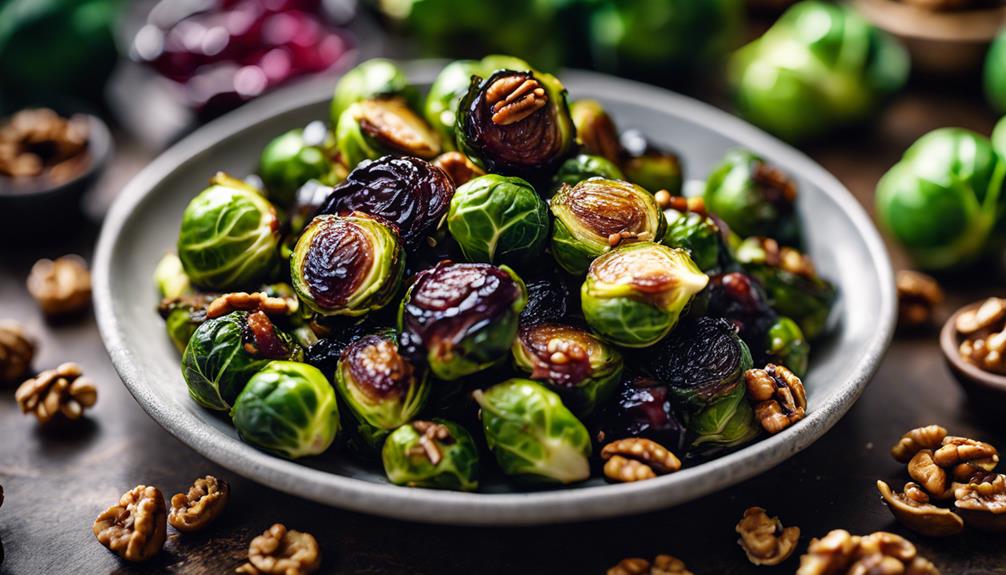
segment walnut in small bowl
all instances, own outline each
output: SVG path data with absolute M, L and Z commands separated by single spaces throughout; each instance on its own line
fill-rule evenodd
M 940 345 L 951 372 L 973 400 L 975 405 L 986 411 L 1006 413 L 1006 298 L 992 297 L 963 307 L 950 317 L 941 330 Z

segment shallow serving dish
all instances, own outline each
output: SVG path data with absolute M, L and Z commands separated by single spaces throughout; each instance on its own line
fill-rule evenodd
M 599 477 L 572 488 L 525 492 L 500 478 L 487 477 L 479 494 L 396 487 L 387 483 L 378 465 L 369 467 L 334 454 L 295 463 L 270 455 L 241 442 L 227 421 L 203 409 L 190 399 L 180 373 L 178 356 L 154 310 L 159 299 L 150 276 L 161 254 L 173 247 L 184 206 L 218 169 L 241 176 L 254 170 L 260 150 L 274 135 L 327 116 L 331 84 L 315 85 L 274 93 L 206 126 L 165 152 L 124 189 L 109 213 L 99 241 L 94 268 L 94 293 L 100 332 L 119 375 L 144 410 L 171 433 L 203 455 L 230 470 L 280 490 L 339 507 L 397 518 L 438 523 L 523 524 L 583 520 L 652 510 L 680 503 L 730 486 L 770 468 L 810 445 L 840 419 L 857 399 L 877 367 L 892 335 L 896 312 L 893 275 L 882 243 L 864 210 L 834 177 L 801 153 L 737 119 L 700 102 L 656 88 L 587 72 L 571 71 L 561 75 L 572 95 L 600 99 L 623 129 L 641 128 L 657 142 L 680 151 L 688 175 L 702 178 L 730 147 L 752 148 L 787 171 L 798 182 L 807 246 L 823 275 L 837 284 L 841 294 L 831 335 L 815 347 L 808 383 L 809 415 L 797 425 L 723 457 L 657 479 L 629 484 L 607 485 Z M 443 62 L 418 62 L 405 67 L 414 83 L 429 84 Z

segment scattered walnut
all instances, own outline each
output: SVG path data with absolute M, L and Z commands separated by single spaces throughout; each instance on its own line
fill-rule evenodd
M 801 380 L 787 368 L 781 365 L 767 364 L 764 369 L 751 369 L 745 372 L 748 397 L 754 403 L 755 415 L 767 432 L 773 434 L 783 430 L 804 417 L 807 405 L 805 390 Z
M 778 517 L 769 517 L 764 509 L 759 507 L 752 507 L 747 509 L 735 529 L 740 536 L 738 543 L 744 550 L 749 560 L 756 565 L 778 565 L 790 557 L 795 550 L 801 530 L 797 527 L 783 527 Z
M 27 336 L 21 324 L 13 320 L 0 320 L 0 384 L 18 381 L 28 372 L 35 352 L 35 345 L 33 340 Z
M 891 448 L 891 454 L 897 462 L 908 463 L 917 452 L 923 449 L 935 450 L 941 446 L 943 440 L 947 435 L 947 430 L 940 425 L 930 425 L 924 427 L 916 428 L 909 431 Z
M 264 293 L 233 292 L 221 295 L 212 301 L 206 308 L 206 315 L 208 319 L 216 318 L 237 310 L 246 311 L 262 311 L 269 315 L 289 315 L 297 312 L 298 306 L 296 298 L 271 297 Z
M 847 531 L 839 529 L 830 532 L 820 539 L 815 538 L 811 540 L 806 554 L 801 557 L 797 575 L 828 575 L 844 573 L 853 559 L 859 543 L 859 538 L 853 536 Z
M 90 379 L 83 376 L 80 367 L 74 363 L 64 363 L 55 369 L 42 372 L 37 376 L 22 383 L 15 392 L 15 399 L 23 413 L 33 413 L 41 424 L 48 423 L 60 414 L 69 420 L 75 420 L 81 417 L 85 408 L 93 407 L 97 399 L 97 388 Z
M 140 485 L 122 495 L 118 504 L 111 506 L 97 517 L 91 529 L 100 543 L 121 557 L 129 561 L 145 561 L 156 555 L 162 547 L 166 538 L 167 515 L 164 499 L 160 491 L 155 487 Z
M 999 459 L 996 448 L 990 444 L 968 438 L 953 436 L 946 436 L 942 442 L 942 446 L 934 451 L 933 458 L 937 465 L 952 471 L 954 479 L 958 481 L 968 481 L 976 472 L 990 472 L 997 466 Z
M 1000 298 L 990 297 L 977 308 L 962 313 L 956 318 L 955 329 L 962 335 L 970 335 L 983 330 L 999 329 L 1006 318 L 1006 300 Z
M 286 529 L 284 525 L 276 523 L 261 535 L 254 538 L 249 546 L 249 562 L 238 568 L 236 572 L 252 575 L 305 575 L 317 571 L 321 563 L 320 553 L 317 541 L 311 534 Z
M 933 458 L 933 451 L 928 449 L 922 449 L 908 462 L 908 470 L 909 476 L 923 487 L 930 497 L 940 500 L 948 499 L 952 495 L 951 486 L 951 478 L 945 469 L 937 464 Z
M 184 533 L 200 531 L 217 518 L 229 500 L 229 485 L 224 481 L 208 475 L 195 481 L 186 493 L 178 493 L 171 498 L 171 508 L 167 521 L 177 530 Z
M 915 546 L 905 539 L 893 533 L 879 532 L 864 536 L 854 536 L 843 530 L 833 530 L 821 539 L 813 539 L 806 554 L 802 556 L 797 575 L 939 575 L 939 571 L 927 560 L 918 556 Z
M 514 74 L 501 77 L 486 89 L 485 100 L 491 106 L 492 114 L 492 122 L 498 125 L 509 125 L 522 121 L 537 111 L 545 107 L 548 101 L 548 97 L 544 89 L 539 82 L 529 75 L 521 74 Z
M 474 178 L 485 174 L 485 171 L 480 168 L 469 160 L 464 154 L 456 151 L 452 151 L 440 155 L 434 160 L 433 164 L 443 170 L 451 179 L 455 186 L 461 186 Z
M 964 524 L 961 517 L 949 510 L 932 505 L 929 497 L 918 484 L 910 482 L 905 485 L 903 493 L 894 493 L 887 483 L 877 480 L 877 487 L 889 510 L 900 523 L 909 529 L 923 535 L 931 537 L 939 537 L 955 535 L 962 531 Z
M 89 305 L 91 297 L 91 279 L 85 261 L 78 255 L 67 255 L 54 260 L 42 259 L 35 263 L 27 280 L 27 288 L 46 315 L 53 317 L 73 314 L 81 311 Z
M 958 486 L 955 492 L 955 505 L 963 517 L 968 526 L 985 531 L 1006 531 L 1006 475 L 988 473 L 977 475 L 966 484 Z
M 694 575 L 687 568 L 684 562 L 670 555 L 662 554 L 655 557 L 652 563 L 646 559 L 638 558 L 625 558 L 615 566 L 606 571 L 606 575 Z
M 681 467 L 681 462 L 673 453 L 654 441 L 644 438 L 627 438 L 614 441 L 604 446 L 601 452 L 601 458 L 606 462 L 604 466 L 605 476 L 612 481 L 623 482 L 628 482 L 654 478 L 658 474 L 662 475 L 678 471 Z
M 943 293 L 937 281 L 926 274 L 909 270 L 901 270 L 897 272 L 896 283 L 899 306 L 899 317 L 898 322 L 900 326 L 909 328 L 921 326 L 930 323 L 935 308 L 943 301 Z

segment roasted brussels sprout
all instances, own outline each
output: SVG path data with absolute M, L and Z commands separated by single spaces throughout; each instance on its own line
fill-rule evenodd
M 549 203 L 550 210 L 555 218 L 551 241 L 552 254 L 560 266 L 571 274 L 582 275 L 594 259 L 622 243 L 630 241 L 658 241 L 663 237 L 666 222 L 652 194 L 638 186 L 624 181 L 592 178 L 573 186 L 562 186 Z
M 613 121 L 600 103 L 595 100 L 576 100 L 570 104 L 571 114 L 576 131 L 583 148 L 589 154 L 606 159 L 613 164 L 621 161 L 622 149 L 617 129 Z M 624 179 L 619 176 L 614 179 Z
M 515 367 L 527 377 L 545 384 L 560 395 L 565 405 L 579 417 L 585 417 L 593 413 L 596 407 L 610 399 L 618 386 L 623 368 L 623 356 L 612 346 L 603 342 L 584 329 L 555 323 L 522 326 L 512 348 Z
M 593 330 L 607 340 L 624 347 L 646 347 L 654 344 L 673 330 L 681 314 L 693 297 L 705 287 L 709 279 L 696 265 L 684 250 L 674 249 L 650 242 L 641 242 L 620 247 L 596 259 L 591 265 L 581 291 L 582 311 L 587 322 Z
M 523 327 L 545 322 L 557 322 L 565 318 L 570 310 L 571 291 L 569 287 L 559 271 L 552 268 L 539 276 L 526 281 L 527 297 L 527 303 L 520 315 L 520 323 Z
M 335 373 L 336 390 L 357 421 L 357 434 L 368 447 L 379 449 L 386 436 L 395 429 L 416 417 L 426 403 L 430 388 L 424 370 L 417 369 L 407 360 L 399 354 L 394 332 L 388 331 L 383 333 L 367 335 L 349 344 L 343 352 Z
M 768 363 L 780 364 L 788 368 L 798 377 L 804 377 L 807 372 L 810 348 L 798 324 L 788 317 L 780 316 L 772 323 L 767 332 L 757 365 L 762 365 Z
M 883 176 L 877 185 L 876 208 L 878 219 L 889 234 L 901 244 L 920 268 L 939 270 L 963 266 L 972 263 L 982 255 L 990 236 L 1006 205 L 1006 194 L 1003 190 L 1006 162 L 994 149 L 988 138 L 960 128 L 942 128 L 929 133 L 918 140 L 906 151 L 902 159 Z
M 217 174 L 211 181 L 211 185 L 193 199 L 184 211 L 177 245 L 178 256 L 192 284 L 208 289 L 227 290 L 247 288 L 256 285 L 278 266 L 279 224 L 275 208 L 253 187 L 223 174 Z
M 404 257 L 401 241 L 395 228 L 381 219 L 359 212 L 354 212 L 345 216 L 320 215 L 315 217 L 298 240 L 290 260 L 292 282 L 296 293 L 308 308 L 324 316 L 336 315 L 359 316 L 385 306 L 395 295 L 400 284 L 404 269 Z
M 169 338 L 180 353 L 184 351 L 191 337 L 198 327 L 207 319 L 205 310 L 207 305 L 214 299 L 212 295 L 202 294 L 186 294 L 172 298 L 165 297 L 157 308 L 164 321 Z
M 475 178 L 457 188 L 451 201 L 447 221 L 449 231 L 469 261 L 519 265 L 541 255 L 548 235 L 549 218 L 546 204 L 530 184 L 519 178 L 490 174 Z
M 799 223 L 795 209 L 797 190 L 794 182 L 777 168 L 765 162 L 762 158 L 746 150 L 731 150 L 708 177 L 703 197 L 708 210 L 723 220 L 732 231 L 743 237 L 757 235 L 771 237 L 787 244 L 796 244 L 800 237 Z
M 907 53 L 897 41 L 870 24 L 848 6 L 816 0 L 806 0 L 791 7 L 763 36 L 737 51 L 731 59 L 728 76 L 738 110 L 744 118 L 789 141 L 821 136 L 837 128 L 864 121 L 885 98 L 902 87 L 908 77 L 909 61 Z
M 673 398 L 666 385 L 661 384 L 654 379 L 637 373 L 623 378 L 615 398 L 601 409 L 598 419 L 595 436 L 598 444 L 605 444 L 618 439 L 633 437 L 641 437 L 653 440 L 674 453 L 683 453 L 686 449 L 688 440 L 687 431 L 675 409 Z
M 591 443 L 589 433 L 580 421 L 564 406 L 558 395 L 536 382 L 524 379 L 511 379 L 483 391 L 477 390 L 473 394 L 480 408 L 480 415 L 487 443 L 504 473 L 525 480 L 569 484 L 587 479 L 591 475 L 588 461 L 591 451 Z
M 682 195 L 683 179 L 681 161 L 677 154 L 663 149 L 650 142 L 642 133 L 636 130 L 628 130 L 621 135 L 621 143 L 623 150 L 621 166 L 626 179 L 651 191 L 667 190 L 672 196 Z
M 475 491 L 478 486 L 479 465 L 478 448 L 469 433 L 460 425 L 440 419 L 429 421 L 415 421 L 403 425 L 390 434 L 384 444 L 382 451 L 383 466 L 389 481 L 397 485 L 465 491 Z
M 175 253 L 166 253 L 155 267 L 154 280 L 161 298 L 179 298 L 192 292 L 191 281 L 185 272 L 181 261 Z
M 723 255 L 721 233 L 719 227 L 715 221 L 705 214 L 689 211 L 680 211 L 673 209 L 668 209 L 663 212 L 668 225 L 662 240 L 663 244 L 673 248 L 680 248 L 687 251 L 695 263 L 701 270 L 708 272 L 719 267 Z
M 622 172 L 615 164 L 600 156 L 583 154 L 579 154 L 562 163 L 552 180 L 553 188 L 558 189 L 564 184 L 572 186 L 590 178 L 597 177 L 613 180 L 624 180 L 625 177 Z
M 568 108 L 565 89 L 555 77 L 541 72 L 506 70 L 497 70 L 486 79 L 475 77 L 460 105 L 456 128 L 457 148 L 487 172 L 518 176 L 534 179 L 539 175 L 551 173 L 572 151 L 575 145 L 575 129 Z
M 746 398 L 746 384 L 742 374 L 753 366 L 750 352 L 731 324 L 724 319 L 700 318 L 696 321 L 684 323 L 658 345 L 646 351 L 640 358 L 640 368 L 648 375 L 665 385 L 685 412 L 686 427 L 695 437 L 692 446 L 730 447 L 742 444 L 754 438 L 759 432 L 760 427 Z
M 258 172 L 270 200 L 282 206 L 288 206 L 295 200 L 298 189 L 308 181 L 314 179 L 328 182 L 332 180 L 334 170 L 333 163 L 322 148 L 328 131 L 322 122 L 314 122 L 305 128 L 291 130 L 274 139 L 264 148 L 260 156 Z
M 343 112 L 356 102 L 369 99 L 400 97 L 411 103 L 419 99 L 416 90 L 410 85 L 406 76 L 393 61 L 376 58 L 361 63 L 344 75 L 336 85 L 330 108 L 330 121 L 333 127 L 336 126 Z
M 1001 112 L 1006 112 L 1006 31 L 1002 31 L 992 45 L 986 58 L 985 67 L 985 88 L 988 99 L 993 106 Z
M 238 397 L 231 411 L 232 420 L 243 441 L 291 459 L 321 454 L 332 444 L 340 429 L 340 420 L 335 394 L 327 378 L 316 367 L 293 361 L 271 361 L 262 369 L 253 375 Z
M 364 100 L 354 103 L 341 115 L 335 129 L 336 144 L 342 161 L 349 166 L 355 166 L 363 160 L 376 159 L 388 154 L 413 156 L 428 160 L 435 158 L 442 151 L 438 135 L 414 112 L 410 109 L 401 98 Z
M 276 328 L 270 319 L 261 311 L 252 313 L 236 311 L 221 317 L 205 321 L 193 333 L 182 355 L 182 371 L 190 396 L 199 404 L 210 409 L 224 411 L 229 409 L 250 378 L 272 360 L 280 359 L 300 361 L 304 352 L 289 335 Z
M 519 314 L 526 304 L 526 289 L 522 281 L 509 268 L 480 264 L 444 261 L 418 275 L 401 303 L 398 319 L 399 343 L 402 354 L 417 364 L 427 364 L 434 375 L 442 380 L 451 381 L 484 369 L 506 356 L 517 332 Z
M 319 214 L 339 214 L 358 211 L 382 218 L 395 224 L 410 253 L 434 234 L 441 220 L 448 210 L 455 188 L 447 174 L 442 170 L 419 158 L 386 156 L 376 160 L 361 163 L 349 174 L 344 182 L 337 186 L 318 210 Z

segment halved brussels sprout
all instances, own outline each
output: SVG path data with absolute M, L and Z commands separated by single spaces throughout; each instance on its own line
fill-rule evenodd
M 595 100 L 575 100 L 570 105 L 571 116 L 579 139 L 584 150 L 589 154 L 603 158 L 612 163 L 620 162 L 622 155 L 622 149 L 617 129 L 613 121 L 601 104 Z M 624 179 L 619 176 L 615 179 Z
M 592 178 L 573 186 L 564 186 L 550 199 L 549 206 L 555 219 L 552 233 L 551 246 L 553 255 L 559 265 L 568 272 L 575 275 L 582 275 L 594 259 L 622 243 L 632 241 L 658 241 L 663 237 L 666 226 L 666 222 L 652 194 L 638 186 L 624 181 Z
M 799 223 L 795 208 L 797 193 L 796 185 L 788 176 L 752 152 L 737 149 L 730 151 L 708 177 L 704 193 L 705 207 L 725 222 L 732 231 L 743 237 L 758 235 L 774 238 L 786 244 L 797 244 L 800 237 Z
M 668 225 L 662 240 L 663 244 L 673 248 L 685 249 L 699 268 L 706 272 L 717 268 L 721 265 L 722 251 L 722 245 L 721 232 L 716 222 L 705 214 L 689 211 L 684 212 L 673 209 L 668 209 L 663 212 Z
M 553 171 L 575 147 L 575 131 L 566 100 L 566 91 L 557 78 L 548 74 L 530 71 L 498 70 L 484 80 L 480 77 L 473 78 L 469 90 L 460 103 L 456 131 L 458 149 L 488 172 L 532 178 Z
M 298 240 L 290 260 L 292 283 L 297 294 L 307 307 L 324 316 L 340 315 L 359 316 L 383 307 L 394 297 L 400 284 L 404 269 L 404 257 L 401 241 L 395 228 L 381 219 L 359 212 L 354 212 L 346 216 L 319 215 L 313 219 Z
M 523 379 L 511 379 L 483 391 L 477 390 L 472 394 L 480 407 L 480 415 L 487 443 L 504 473 L 524 480 L 568 484 L 588 479 L 590 475 L 589 458 L 592 448 L 589 433 L 583 425 L 563 404 L 559 396 L 535 381 Z
M 772 363 L 787 367 L 798 377 L 804 377 L 807 371 L 810 347 L 803 334 L 798 324 L 788 317 L 780 316 L 768 329 L 763 345 L 763 351 L 759 355 L 757 365 Z
M 272 140 L 263 150 L 260 157 L 258 172 L 270 200 L 282 206 L 288 206 L 295 200 L 298 188 L 313 179 L 329 182 L 333 179 L 334 164 L 322 149 L 328 132 L 323 123 L 314 122 L 305 128 L 291 130 Z
M 693 297 L 707 285 L 709 278 L 701 272 L 685 251 L 649 242 L 641 242 L 620 247 L 596 259 L 591 265 L 581 291 L 581 303 L 584 317 L 592 329 L 608 341 L 626 347 L 646 347 L 654 344 L 673 330 L 680 316 Z
M 1006 112 L 1006 31 L 1002 31 L 997 37 L 990 48 L 986 58 L 984 74 L 986 95 L 994 107 L 1001 112 Z
M 406 359 L 399 354 L 394 332 L 389 330 L 382 333 L 367 335 L 349 344 L 342 353 L 335 374 L 336 390 L 357 421 L 357 433 L 367 446 L 374 449 L 379 449 L 386 436 L 395 429 L 416 417 L 426 404 L 430 388 L 425 371 L 416 368 Z
M 236 311 L 221 317 L 205 321 L 193 333 L 182 355 L 182 374 L 191 397 L 199 404 L 210 409 L 224 411 L 229 409 L 250 378 L 273 359 L 288 359 L 298 361 L 302 358 L 303 351 L 289 335 L 276 328 L 270 319 L 261 311 L 252 313 Z
M 375 160 L 359 164 L 347 177 L 345 181 L 337 186 L 322 205 L 317 213 L 335 215 L 356 211 L 379 217 L 395 224 L 410 253 L 425 243 L 428 237 L 434 234 L 449 206 L 455 187 L 446 172 L 419 158 L 386 156 Z
M 457 188 L 451 201 L 446 223 L 452 236 L 458 243 L 466 259 L 470 261 L 516 265 L 528 262 L 542 253 L 548 234 L 549 219 L 547 206 L 531 185 L 520 178 L 490 174 L 475 178 Z
M 618 386 L 623 368 L 623 356 L 612 346 L 603 342 L 585 330 L 571 326 L 553 323 L 545 323 L 536 325 L 522 326 L 512 348 L 516 369 L 529 378 L 544 383 L 559 394 L 565 405 L 579 417 L 589 416 L 597 407 L 610 399 Z
M 165 297 L 158 307 L 158 311 L 165 321 L 165 326 L 170 339 L 180 354 L 184 351 L 191 337 L 199 326 L 206 321 L 206 307 L 215 298 L 211 294 L 184 294 L 173 298 Z
M 564 184 L 572 186 L 590 178 L 597 177 L 613 180 L 624 180 L 625 177 L 620 169 L 612 162 L 600 156 L 583 154 L 579 154 L 562 163 L 552 180 L 553 188 L 558 189 Z
M 341 161 L 352 167 L 367 159 L 376 159 L 388 154 L 411 156 L 432 160 L 442 151 L 438 135 L 400 98 L 364 100 L 354 103 L 342 113 L 334 131 Z
M 410 103 L 417 100 L 418 95 L 415 89 L 410 85 L 406 76 L 395 63 L 386 59 L 376 58 L 362 62 L 343 76 L 336 85 L 330 108 L 330 121 L 333 127 L 336 126 L 342 113 L 354 103 L 363 100 L 380 98 L 401 97 Z
M 620 439 L 632 437 L 641 437 L 653 440 L 676 454 L 684 453 L 688 443 L 687 431 L 677 412 L 675 402 L 667 387 L 652 378 L 637 373 L 632 375 L 624 376 L 615 399 L 603 407 L 598 417 L 595 436 L 597 444 L 601 445 Z
M 220 173 L 211 180 L 211 186 L 204 190 L 189 203 L 183 214 L 177 246 L 178 257 L 193 284 L 207 289 L 228 290 L 249 288 L 267 277 L 278 266 L 279 224 L 275 209 L 256 189 L 245 183 Z
M 175 253 L 166 253 L 155 267 L 154 280 L 161 298 L 178 298 L 193 292 L 191 282 L 185 272 L 181 261 Z
M 443 380 L 451 381 L 484 369 L 506 356 L 517 332 L 519 314 L 526 304 L 526 289 L 519 277 L 506 267 L 496 267 L 486 264 L 442 262 L 418 275 L 401 303 L 398 319 L 399 343 L 402 353 L 416 364 L 426 363 L 434 375 Z
M 662 149 L 651 142 L 638 130 L 629 130 L 620 135 L 623 152 L 621 167 L 626 179 L 651 191 L 667 190 L 673 196 L 682 195 L 683 179 L 681 161 L 677 154 Z
M 470 434 L 460 425 L 441 419 L 429 421 L 416 421 L 402 425 L 388 436 L 382 450 L 382 460 L 386 475 L 393 484 L 427 488 L 466 491 L 475 491 L 478 487 L 479 464 L 478 449 Z
M 230 414 L 233 422 L 242 440 L 253 445 L 291 459 L 322 454 L 332 444 L 340 429 L 338 406 L 333 389 L 326 377 L 315 367 L 294 361 L 271 361 L 262 369 L 253 375 L 236 400 Z

